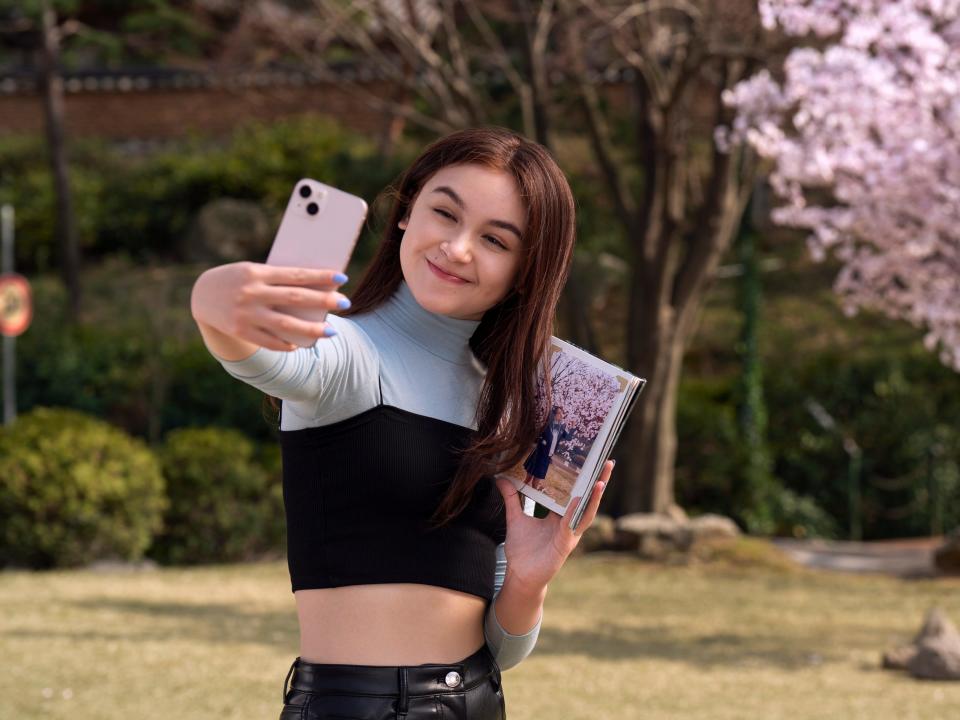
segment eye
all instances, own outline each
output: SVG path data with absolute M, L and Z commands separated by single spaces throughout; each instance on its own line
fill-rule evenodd
M 438 208 L 434 208 L 434 212 L 435 212 L 445 218 L 451 220 L 456 221 L 456 217 L 442 209 Z M 486 235 L 485 237 L 491 240 L 495 244 L 499 246 L 504 249 L 509 249 L 504 243 L 494 236 L 490 235 Z

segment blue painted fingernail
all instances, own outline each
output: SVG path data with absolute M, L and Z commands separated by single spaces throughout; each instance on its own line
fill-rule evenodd
M 347 282 L 348 276 L 342 273 L 338 272 L 333 277 L 334 281 L 341 284 Z
M 332 327 L 331 326 L 327 326 L 324 330 L 324 334 L 329 337 L 337 334 L 337 331 Z
M 338 309 L 345 309 L 350 308 L 351 304 L 350 300 L 346 298 L 343 298 L 338 301 Z

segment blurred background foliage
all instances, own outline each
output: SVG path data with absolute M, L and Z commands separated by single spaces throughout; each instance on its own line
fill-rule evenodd
M 316 176 L 372 201 L 420 147 L 404 140 L 389 161 L 377 155 L 369 141 L 326 119 L 307 116 L 271 125 L 250 124 L 219 143 L 196 137 L 139 155 L 100 142 L 77 139 L 71 149 L 71 171 L 84 257 L 83 277 L 88 299 L 80 326 L 65 323 L 65 292 L 54 268 L 54 198 L 40 137 L 0 139 L 0 199 L 17 209 L 16 271 L 32 276 L 34 323 L 17 341 L 18 412 L 26 419 L 34 408 L 68 408 L 108 422 L 151 448 L 159 459 L 172 507 L 149 548 L 139 541 L 124 545 L 128 557 L 148 555 L 167 563 L 189 559 L 232 560 L 284 551 L 277 418 L 264 415 L 260 392 L 231 378 L 208 353 L 190 316 L 189 297 L 193 281 L 208 266 L 183 260 L 176 248 L 200 209 L 211 200 L 227 197 L 257 202 L 276 227 L 295 178 Z M 799 234 L 765 229 L 756 236 L 756 257 L 780 262 L 758 276 L 757 334 L 770 470 L 764 489 L 765 525 L 743 512 L 758 503 L 749 477 L 750 453 L 738 417 L 744 395 L 744 304 L 741 279 L 735 274 L 715 280 L 684 367 L 678 410 L 677 502 L 691 514 L 721 512 L 760 534 L 836 538 L 850 536 L 851 463 L 844 436 L 861 450 L 859 518 L 864 539 L 938 534 L 960 522 L 960 379 L 922 347 L 918 330 L 873 315 L 843 316 L 830 286 L 836 266 L 811 262 Z M 595 269 L 591 310 L 597 317 L 602 351 L 612 362 L 622 363 L 623 277 L 599 260 L 624 251 L 583 150 L 581 137 L 559 138 L 557 153 L 569 174 L 580 207 L 578 259 Z M 376 207 L 347 272 L 357 279 L 379 240 L 381 207 Z M 118 516 L 103 522 L 105 537 L 136 537 L 144 519 L 122 533 L 110 524 L 134 522 Z M 815 401 L 837 422 L 827 430 L 809 409 Z M 226 506 L 248 508 L 227 518 L 201 509 Z M 197 468 L 218 468 L 216 479 L 197 476 Z M 733 247 L 724 263 L 734 268 L 741 259 Z M 184 493 L 205 499 L 194 507 L 181 501 Z M 234 502 L 250 491 L 264 502 Z M 6 462 L 32 462 L 20 452 Z M 9 557 L 27 558 L 36 540 L 20 553 Z M 130 452 L 130 462 L 143 462 L 139 452 Z M 87 446 L 76 444 L 77 461 Z M 104 432 L 91 424 L 91 438 Z
M 291 178 L 324 177 L 328 183 L 371 199 L 402 170 L 402 151 L 390 162 L 385 162 L 368 138 L 349 134 L 327 117 L 304 116 L 273 124 L 249 123 L 219 143 L 196 134 L 150 154 L 129 153 L 98 139 L 78 138 L 71 145 L 71 183 L 79 224 L 80 243 L 85 260 L 94 261 L 108 255 L 125 252 L 133 262 L 178 261 L 174 240 L 186 233 L 198 210 L 212 200 L 225 197 L 258 202 L 277 225 L 290 194 Z M 0 202 L 13 204 L 17 212 L 16 266 L 21 273 L 48 273 L 55 262 L 55 205 L 44 140 L 39 136 L 0 138 Z M 358 251 L 371 252 L 368 241 Z

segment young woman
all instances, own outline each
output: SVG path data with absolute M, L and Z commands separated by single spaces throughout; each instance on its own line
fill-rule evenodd
M 231 375 L 281 400 L 280 431 L 289 567 L 300 625 L 300 651 L 284 681 L 282 718 L 322 718 L 502 720 L 506 713 L 500 671 L 523 661 L 537 642 L 547 587 L 579 540 L 567 527 L 576 502 L 566 518 L 526 516 L 511 483 L 494 475 L 520 463 L 546 420 L 535 399 L 537 365 L 549 342 L 557 305 L 573 253 L 575 205 L 565 177 L 545 148 L 503 128 L 474 128 L 453 133 L 430 144 L 387 193 L 393 201 L 382 243 L 349 300 L 335 289 L 348 279 L 331 271 L 240 262 L 211 268 L 198 277 L 191 300 L 193 313 L 209 350 Z M 340 310 L 321 324 L 303 321 L 274 309 L 294 305 Z M 592 523 L 613 462 L 607 462 L 580 528 Z M 311 348 L 294 347 L 272 333 L 281 329 L 318 338 Z
M 555 454 L 559 441 L 569 439 L 572 435 L 563 422 L 564 416 L 562 407 L 554 406 L 551 420 L 544 427 L 537 441 L 537 445 L 524 463 L 524 468 L 526 472 L 525 483 L 530 484 L 536 489 L 542 491 L 544 487 L 544 481 L 550 465 L 552 456 Z

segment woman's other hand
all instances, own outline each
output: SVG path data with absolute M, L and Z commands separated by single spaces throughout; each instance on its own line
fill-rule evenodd
M 615 461 L 608 460 L 595 484 L 588 504 L 582 516 L 576 532 L 570 530 L 569 525 L 580 502 L 581 496 L 573 497 L 564 516 L 551 512 L 544 518 L 531 517 L 525 514 L 520 503 L 523 497 L 506 478 L 495 478 L 495 482 L 505 501 L 507 518 L 507 531 L 504 549 L 507 560 L 507 576 L 512 577 L 512 581 L 535 592 L 546 587 L 558 572 L 585 532 L 595 519 L 603 491 L 611 476 Z

